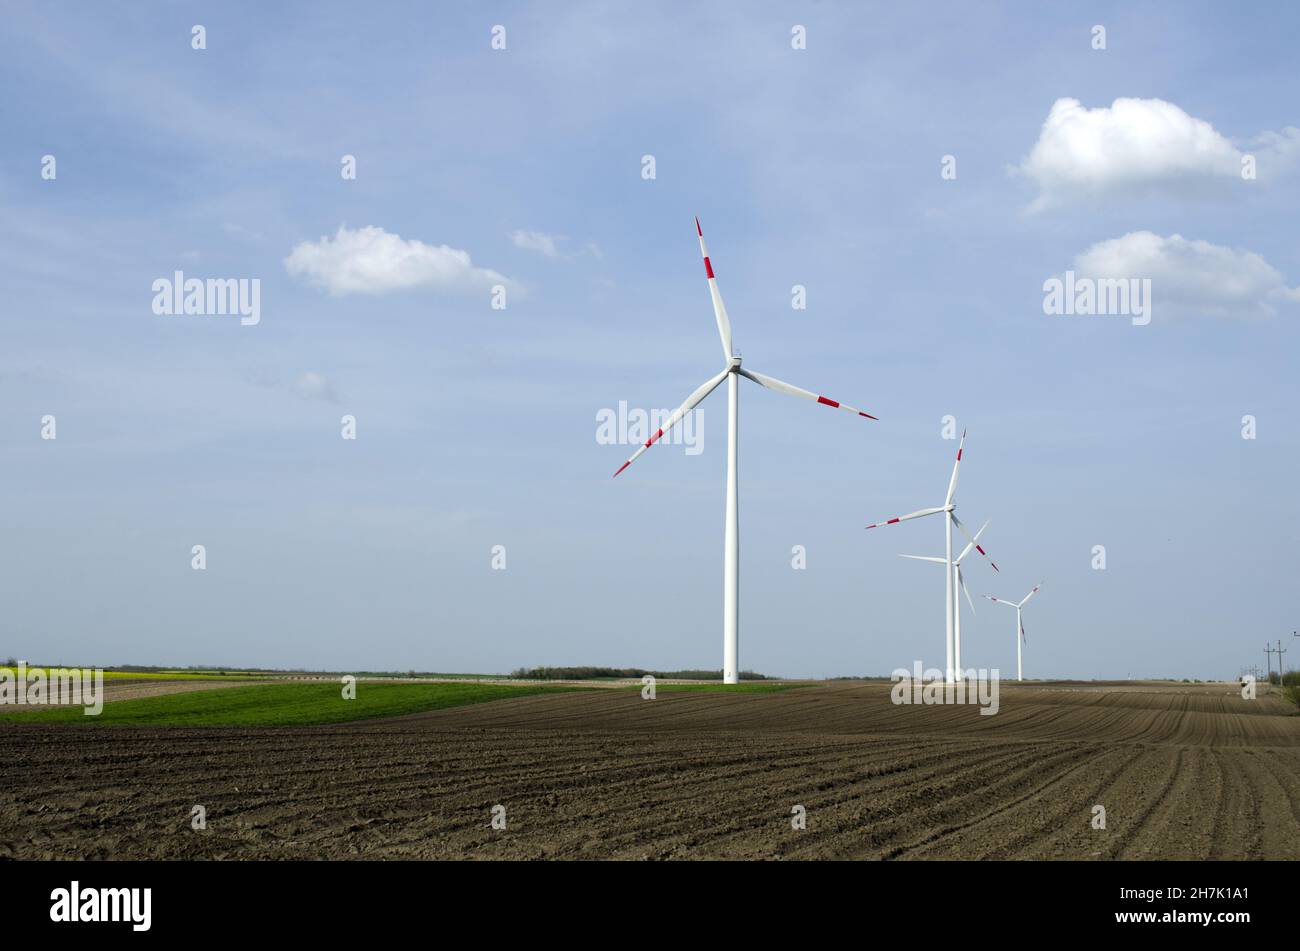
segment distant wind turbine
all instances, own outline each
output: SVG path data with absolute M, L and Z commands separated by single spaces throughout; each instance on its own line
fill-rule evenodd
M 698 218 L 695 222 L 717 325 L 726 364 L 721 372 L 704 383 L 671 414 L 661 428 L 633 453 L 615 473 L 616 477 L 709 395 L 724 379 L 728 380 L 729 411 L 728 416 L 728 461 L 725 511 L 723 624 L 724 630 L 723 681 L 728 684 L 739 683 L 738 634 L 739 562 L 738 531 L 738 379 L 742 376 L 763 387 L 835 408 L 839 408 L 873 420 L 874 416 L 838 402 L 754 371 L 742 369 L 740 357 L 733 352 L 731 325 L 715 277 Z
M 992 520 L 987 520 L 949 567 L 955 574 L 955 582 L 965 596 L 973 614 L 975 611 L 975 606 L 965 582 L 961 567 L 962 560 L 976 547 L 978 540 Z M 958 600 L 955 604 L 954 631 L 954 662 L 958 678 L 961 678 L 963 667 L 961 656 L 961 645 L 960 604 Z M 942 558 L 929 556 L 901 555 L 899 557 L 936 563 L 943 565 L 949 564 Z
M 1026 597 L 1019 602 L 1013 602 L 987 595 L 983 596 L 993 602 L 1005 604 L 1015 607 L 1016 613 L 1017 635 L 1016 639 L 1017 649 L 1017 680 L 1023 680 L 1022 665 L 1022 647 L 1025 637 L 1022 619 L 1022 608 L 1042 586 L 1042 581 L 1029 592 Z
M 974 545 L 975 549 L 990 562 L 995 571 L 999 570 L 976 540 L 972 537 L 955 514 L 954 498 L 966 435 L 963 431 L 945 500 L 943 506 L 927 508 L 881 522 L 867 525 L 867 529 L 893 524 L 907 520 L 940 513 L 945 513 L 945 556 L 941 563 L 952 564 L 952 528 L 954 524 Z M 945 621 L 946 625 L 946 683 L 955 682 L 954 669 L 954 607 L 954 571 L 946 571 Z

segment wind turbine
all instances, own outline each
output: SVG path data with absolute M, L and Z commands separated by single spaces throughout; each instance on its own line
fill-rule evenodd
M 944 504 L 940 506 L 923 509 L 909 514 L 891 518 L 883 522 L 866 525 L 867 529 L 893 524 L 903 521 L 939 513 L 945 513 L 945 556 L 941 563 L 952 564 L 952 529 L 954 525 L 973 543 L 977 551 L 987 559 L 988 555 L 970 534 L 955 514 L 954 497 L 966 434 L 964 429 L 960 442 Z M 946 571 L 945 619 L 946 625 L 946 683 L 954 683 L 954 571 Z M 995 571 L 999 570 L 994 562 L 988 559 Z
M 955 583 L 964 595 L 974 614 L 974 604 L 964 580 L 960 565 L 962 561 L 976 546 L 978 540 L 992 520 L 987 520 L 950 566 L 950 570 L 955 573 Z M 954 662 L 957 675 L 961 676 L 963 669 L 961 657 L 960 601 L 955 602 L 954 633 Z M 901 555 L 899 557 L 937 563 L 943 565 L 949 564 L 942 558 L 929 556 Z
M 1019 602 L 1013 602 L 986 595 L 984 597 L 994 602 L 1005 604 L 1015 607 L 1016 611 L 1017 631 L 1017 680 L 1023 680 L 1022 667 L 1022 643 L 1025 639 L 1022 617 L 1022 608 L 1042 586 L 1042 581 L 1029 592 L 1026 597 Z
M 873 420 L 874 416 L 838 402 L 754 371 L 742 369 L 740 357 L 733 352 L 731 325 L 715 277 L 698 218 L 695 223 L 725 362 L 723 370 L 704 383 L 681 404 L 655 433 L 629 457 L 615 473 L 616 477 L 709 395 L 725 378 L 728 382 L 728 460 L 725 514 L 724 551 L 723 633 L 724 639 L 723 682 L 729 684 L 739 684 L 738 633 L 739 562 L 737 473 L 738 465 L 738 380 L 741 376 L 763 387 L 835 408 L 839 408 Z

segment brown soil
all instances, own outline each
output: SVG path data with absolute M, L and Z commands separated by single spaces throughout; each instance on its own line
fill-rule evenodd
M 247 686 L 266 681 L 233 678 L 227 681 L 211 680 L 190 680 L 122 679 L 114 678 L 103 680 L 103 699 L 105 703 L 156 696 L 214 689 Z M 4 713 L 21 713 L 28 709 L 36 710 L 40 707 L 21 707 L 9 706 L 4 708 Z M 52 693 L 47 699 L 47 705 L 84 706 L 84 702 L 56 704 Z
M 1300 859 L 1300 719 L 1274 697 L 1244 702 L 1231 685 L 1003 686 L 1000 713 L 982 718 L 974 707 L 893 706 L 886 686 L 841 684 L 767 694 L 671 693 L 644 702 L 635 690 L 535 696 L 390 720 L 318 728 L 232 729 L 0 726 L 0 858 L 845 858 Z M 207 806 L 207 831 L 189 829 L 194 804 Z M 508 828 L 492 830 L 490 809 L 505 805 Z M 1106 830 L 1090 827 L 1095 803 L 1106 807 Z M 795 804 L 807 809 L 807 829 L 790 827 Z

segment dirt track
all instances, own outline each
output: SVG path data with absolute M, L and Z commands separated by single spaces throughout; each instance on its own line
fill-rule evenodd
M 1272 697 L 1243 702 L 1230 686 L 1124 686 L 1003 687 L 1000 713 L 982 718 L 974 707 L 894 707 L 884 686 L 834 685 L 770 694 L 668 693 L 646 702 L 633 690 L 528 697 L 381 722 L 297 729 L 173 729 L 0 726 L 0 857 L 170 858 L 353 857 L 380 858 L 1300 858 L 1300 719 Z M 190 831 L 192 805 L 207 806 L 208 830 Z M 490 829 L 490 808 L 506 805 L 508 830 Z M 791 806 L 807 808 L 807 829 L 791 829 Z M 1106 830 L 1090 828 L 1094 803 L 1106 806 Z

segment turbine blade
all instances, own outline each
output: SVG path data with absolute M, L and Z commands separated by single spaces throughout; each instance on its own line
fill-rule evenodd
M 1034 590 L 1025 595 L 1025 600 L 1021 601 L 1020 605 L 1022 608 L 1029 603 L 1029 599 L 1038 593 L 1038 589 L 1042 587 L 1043 583 L 1041 581 L 1034 585 Z
M 987 595 L 983 595 L 983 597 L 993 602 L 998 603 L 1006 604 L 1013 607 L 1019 607 L 1015 602 L 1011 602 L 1006 600 Z
M 968 543 L 959 556 L 955 559 L 954 563 L 959 565 L 969 552 L 974 548 L 976 543 L 990 523 L 991 519 L 985 522 L 983 526 L 979 529 L 970 543 Z
M 769 376 L 742 368 L 739 371 L 741 375 L 764 387 L 835 408 L 839 408 L 873 420 L 878 418 L 855 408 L 784 382 Z
M 952 472 L 945 502 L 945 505 L 951 504 L 954 496 L 958 478 L 958 472 L 963 452 L 966 435 L 966 431 L 963 429 L 958 451 Z
M 1020 623 L 1020 631 L 1022 642 L 1027 644 L 1027 640 L 1023 624 L 1023 620 L 1021 618 Z
M 614 474 L 615 478 L 647 449 L 658 440 L 716 388 L 729 373 L 731 368 L 727 368 L 716 376 L 705 383 L 689 396 L 686 401 L 673 412 L 659 429 L 636 450 Z
M 732 346 L 732 332 L 730 323 L 722 297 L 718 288 L 711 262 L 703 236 L 698 217 L 695 220 L 702 255 L 706 271 L 707 280 L 725 360 L 729 365 L 733 357 Z
M 954 513 L 949 513 L 954 523 L 969 540 L 978 552 L 987 559 L 995 571 L 1001 571 L 985 551 L 978 543 L 976 539 L 972 537 L 962 522 L 957 517 Z
M 901 554 L 899 557 L 916 560 L 919 560 L 941 564 L 946 564 L 947 562 L 944 558 L 929 556 L 920 556 L 905 554 Z
M 960 565 L 957 568 L 958 579 L 963 592 L 971 608 L 972 613 L 975 613 L 975 606 L 968 589 L 964 580 L 964 574 L 961 570 Z
M 935 507 L 921 510 L 911 513 L 889 519 L 880 523 L 873 523 L 866 526 L 867 529 L 888 525 L 911 519 L 944 512 L 946 510 L 942 507 Z

